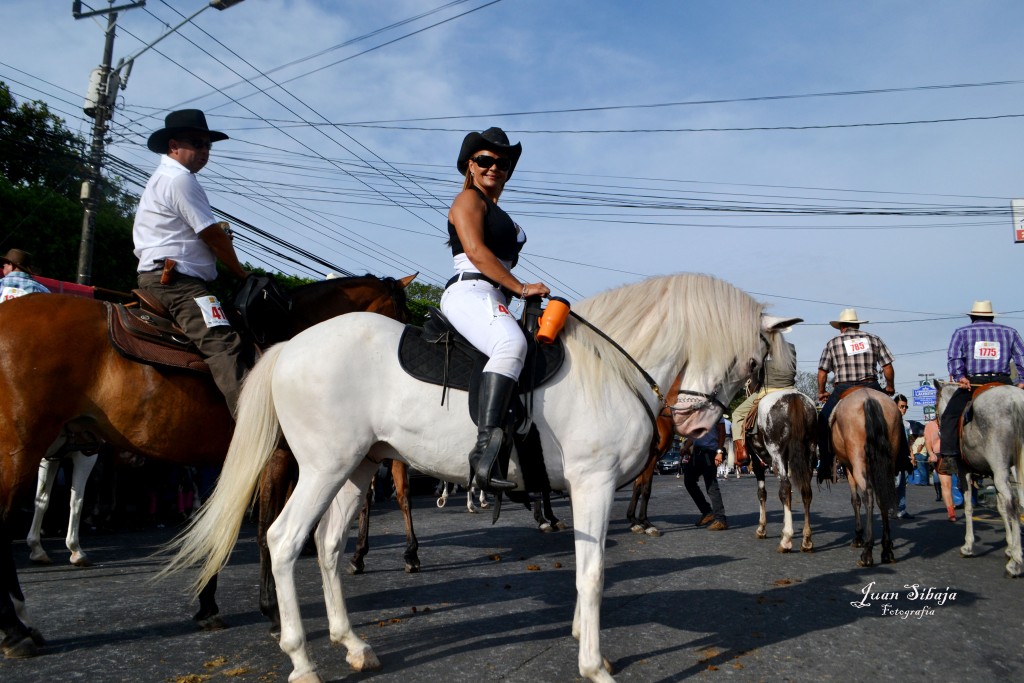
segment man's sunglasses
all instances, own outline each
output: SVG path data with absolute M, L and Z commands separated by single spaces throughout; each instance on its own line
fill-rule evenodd
M 205 139 L 196 139 L 191 138 L 184 140 L 192 147 L 198 150 L 211 149 L 213 144 L 211 140 Z
M 494 166 L 501 171 L 508 172 L 511 167 L 511 159 L 503 157 L 494 157 L 486 155 L 479 155 L 471 159 L 479 166 L 479 167 L 486 170 Z

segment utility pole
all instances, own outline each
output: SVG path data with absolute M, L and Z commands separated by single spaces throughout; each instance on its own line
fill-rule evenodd
M 108 15 L 103 59 L 99 68 L 93 71 L 84 109 L 86 114 L 93 116 L 92 138 L 87 166 L 87 173 L 81 189 L 81 200 L 84 208 L 77 276 L 77 283 L 87 285 L 91 284 L 96 210 L 99 202 L 99 187 L 101 180 L 105 140 L 119 84 L 119 75 L 111 68 L 118 10 L 145 6 L 142 0 L 131 4 L 83 13 L 80 2 L 73 3 L 73 16 L 78 19 L 104 14 Z

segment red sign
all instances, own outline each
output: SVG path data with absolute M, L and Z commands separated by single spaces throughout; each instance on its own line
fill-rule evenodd
M 95 298 L 95 288 L 91 286 L 61 281 L 49 278 L 35 276 L 34 279 L 41 284 L 45 286 L 53 293 L 59 293 L 73 295 L 88 298 Z

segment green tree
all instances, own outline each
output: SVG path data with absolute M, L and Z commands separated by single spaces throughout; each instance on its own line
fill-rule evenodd
M 408 286 L 406 293 L 409 308 L 413 318 L 413 324 L 422 325 L 430 306 L 439 307 L 443 289 L 439 286 L 415 281 Z
M 79 200 L 80 186 L 87 172 L 84 162 L 86 142 L 71 130 L 41 102 L 16 103 L 6 84 L 0 83 L 0 251 L 15 247 L 32 252 L 37 273 L 69 282 L 76 279 L 83 210 Z M 96 217 L 94 251 L 94 284 L 105 288 L 126 291 L 135 286 L 136 261 L 133 254 L 132 228 L 136 199 L 123 190 L 121 179 L 106 177 L 99 186 L 100 202 Z

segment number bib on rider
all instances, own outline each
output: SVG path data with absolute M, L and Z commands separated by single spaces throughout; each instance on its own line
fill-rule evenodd
M 1001 356 L 1000 351 L 1000 343 L 992 341 L 976 341 L 974 347 L 973 359 L 978 360 L 1000 360 Z
M 869 340 L 866 338 L 854 338 L 850 339 L 845 339 L 843 342 L 847 356 L 855 356 L 867 352 L 870 347 Z
M 0 302 L 6 301 L 23 296 L 29 293 L 28 291 L 16 287 L 6 286 L 0 292 Z
M 219 301 L 216 296 L 202 296 L 194 299 L 197 304 L 200 308 L 204 317 L 204 321 L 208 328 L 219 326 L 230 326 L 230 322 L 227 318 Z

